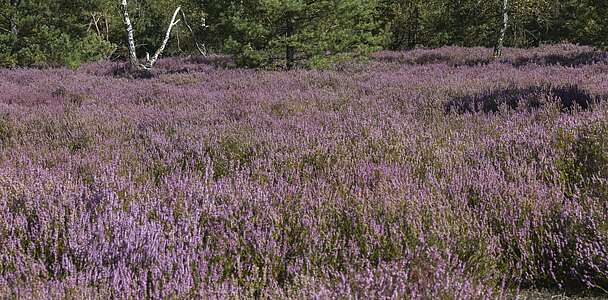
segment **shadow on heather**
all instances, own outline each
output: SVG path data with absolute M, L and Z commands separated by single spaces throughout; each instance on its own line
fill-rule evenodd
M 521 67 L 532 64 L 549 66 L 554 65 L 574 67 L 599 63 L 604 63 L 608 62 L 608 54 L 603 52 L 595 51 L 587 51 L 587 52 L 567 54 L 557 54 L 535 55 L 531 57 L 519 57 L 508 61 L 515 67 Z
M 576 107 L 582 110 L 588 110 L 591 104 L 596 101 L 595 97 L 582 88 L 576 85 L 569 85 L 556 87 L 544 86 L 532 86 L 523 88 L 512 86 L 496 90 L 484 91 L 477 94 L 454 97 L 444 105 L 444 111 L 447 113 L 455 113 L 459 114 L 483 112 L 484 113 L 493 113 L 498 112 L 501 107 L 505 106 L 510 109 L 523 108 L 527 110 L 532 110 L 540 108 L 551 101 L 557 101 L 561 111 L 566 112 L 571 110 Z
M 566 44 L 560 45 L 549 45 L 538 48 L 528 49 L 516 49 L 512 48 L 506 49 L 502 58 L 497 61 L 498 63 L 512 66 L 518 68 L 530 65 L 547 66 L 558 66 L 575 67 L 600 63 L 608 63 L 608 53 L 596 49 L 591 47 L 582 47 Z M 380 62 L 403 64 L 404 65 L 420 65 L 443 64 L 451 67 L 472 66 L 486 65 L 493 62 L 492 55 L 492 49 L 486 48 L 477 48 L 445 47 L 436 49 L 417 49 L 409 51 L 395 52 L 391 52 L 385 51 L 374 54 L 373 59 Z
M 159 60 L 158 62 L 152 70 L 143 70 L 129 71 L 127 63 L 116 63 L 104 74 L 97 74 L 100 75 L 133 79 L 149 79 L 156 78 L 162 75 L 199 73 L 202 72 L 207 72 L 211 70 L 237 68 L 233 60 L 230 56 L 222 55 L 211 55 L 206 57 L 199 56 L 184 58 L 178 58 L 172 57 Z

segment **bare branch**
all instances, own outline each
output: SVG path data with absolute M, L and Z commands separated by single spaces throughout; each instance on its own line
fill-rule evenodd
M 91 15 L 92 19 L 92 23 L 93 23 L 96 29 L 96 31 L 98 36 L 102 36 L 101 31 L 99 25 L 99 21 L 101 20 L 101 16 L 99 16 L 96 12 L 92 12 Z
M 104 20 L 105 30 L 106 40 L 110 41 L 109 40 L 109 27 L 107 14 L 104 11 L 103 17 L 104 15 Z
M 195 43 L 195 45 L 198 51 L 202 56 L 206 57 L 207 55 L 207 51 L 205 45 L 200 43 L 193 30 L 187 21 L 187 19 L 184 11 L 183 10 L 181 11 L 182 17 L 183 22 L 184 20 L 184 24 L 190 32 Z

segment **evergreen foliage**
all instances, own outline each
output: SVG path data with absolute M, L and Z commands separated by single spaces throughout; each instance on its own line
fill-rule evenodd
M 116 46 L 108 40 L 108 35 L 96 34 L 87 23 L 87 14 L 105 7 L 103 1 L 3 1 L 0 5 L 0 27 L 4 29 L 0 34 L 0 66 L 53 66 L 64 65 L 70 67 L 75 67 L 85 62 L 99 60 L 108 56 L 114 52 Z
M 160 43 L 167 23 L 176 7 L 181 4 L 193 32 L 182 24 L 177 26 L 165 54 L 169 56 L 198 54 L 194 41 L 201 41 L 213 53 L 232 53 L 237 63 L 243 66 L 272 68 L 317 67 L 337 59 L 355 57 L 377 49 L 411 49 L 419 47 L 438 47 L 446 45 L 492 47 L 496 42 L 501 24 L 501 1 L 457 0 L 246 0 L 133 0 L 129 3 L 138 44 L 137 53 L 142 57 Z M 107 58 L 126 57 L 125 36 L 116 0 L 58 0 L 54 1 L 32 0 L 1 0 L 0 5 L 0 66 L 51 66 L 64 65 L 75 67 L 82 63 Z M 510 19 L 505 41 L 506 47 L 531 47 L 547 43 L 567 42 L 602 47 L 607 47 L 608 23 L 608 2 L 601 0 L 511 0 L 509 10 Z
M 300 65 L 320 65 L 335 54 L 346 53 L 350 55 L 358 55 L 377 48 L 380 43 L 375 1 L 355 0 L 334 1 L 330 0 L 317 1 L 303 0 L 251 0 L 233 4 L 234 12 L 229 19 L 232 33 L 227 39 L 225 47 L 228 52 L 234 54 L 238 64 L 249 66 L 282 66 L 288 69 Z

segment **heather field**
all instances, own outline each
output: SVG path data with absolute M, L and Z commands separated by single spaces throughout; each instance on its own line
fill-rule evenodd
M 506 49 L 501 61 L 490 61 L 492 48 L 453 48 L 375 53 L 368 62 L 342 63 L 328 70 L 261 71 L 232 68 L 228 58 L 163 59 L 148 78 L 126 78 L 118 63 L 95 63 L 77 69 L 26 69 L 0 70 L 0 298 L 107 299 L 273 298 L 314 299 L 478 299 L 524 297 L 533 293 L 604 297 L 608 295 L 608 54 L 586 47 L 559 45 L 526 50 Z

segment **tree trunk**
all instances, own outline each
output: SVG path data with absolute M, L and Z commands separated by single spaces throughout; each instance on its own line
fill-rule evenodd
M 287 16 L 286 23 L 286 35 L 288 39 L 287 44 L 286 42 L 285 51 L 286 67 L 289 71 L 290 70 L 294 67 L 295 55 L 295 49 L 290 44 L 289 38 L 291 38 L 293 34 L 293 22 L 292 17 L 290 14 Z
M 412 15 L 412 23 L 413 21 L 412 28 L 410 34 L 410 39 L 408 47 L 411 48 L 415 48 L 418 43 L 417 39 L 420 25 L 420 8 L 418 2 L 413 2 L 411 3 L 413 12 Z
M 129 52 L 129 56 L 130 66 L 132 70 L 138 69 L 142 68 L 137 57 L 134 36 L 133 29 L 131 21 L 129 16 L 128 9 L 128 5 L 127 0 L 121 0 L 122 9 L 123 17 L 123 22 L 125 26 L 126 35 Z
M 105 31 L 105 38 L 108 42 L 110 40 L 109 33 L 109 26 L 108 17 L 105 11 L 103 14 L 104 19 Z
M 10 29 L 14 39 L 13 40 L 13 47 L 17 41 L 19 33 L 18 24 L 17 26 L 18 18 L 18 5 L 19 7 L 21 1 L 19 0 L 11 0 L 10 3 L 12 7 L 13 11 L 10 18 Z
M 295 55 L 295 50 L 292 46 L 288 45 L 286 47 L 286 67 L 289 71 L 290 70 L 294 67 Z
M 162 44 L 157 50 L 152 58 L 147 55 L 145 64 L 140 63 L 137 56 L 134 36 L 134 32 L 128 11 L 128 5 L 127 0 L 119 0 L 121 1 L 123 17 L 123 22 L 125 26 L 126 35 L 129 51 L 129 56 L 130 66 L 131 70 L 150 70 L 154 65 L 164 50 L 170 38 L 171 30 L 172 32 L 173 27 L 179 23 L 179 20 L 176 21 L 177 16 L 182 7 L 178 7 L 173 14 L 171 21 L 166 32 L 166 34 Z
M 165 35 L 163 42 L 159 48 L 158 48 L 153 57 L 146 62 L 146 67 L 148 68 L 152 68 L 155 63 L 166 47 L 167 44 L 170 38 L 170 35 L 172 30 L 174 26 L 178 24 L 180 20 L 176 20 L 177 16 L 181 9 L 181 7 L 178 7 L 174 12 L 174 13 L 171 20 Z
M 495 59 L 502 57 L 502 53 L 504 42 L 505 37 L 508 26 L 509 17 L 508 12 L 508 0 L 503 0 L 502 11 L 502 25 L 497 42 L 497 43 L 494 49 L 494 53 L 493 55 Z

